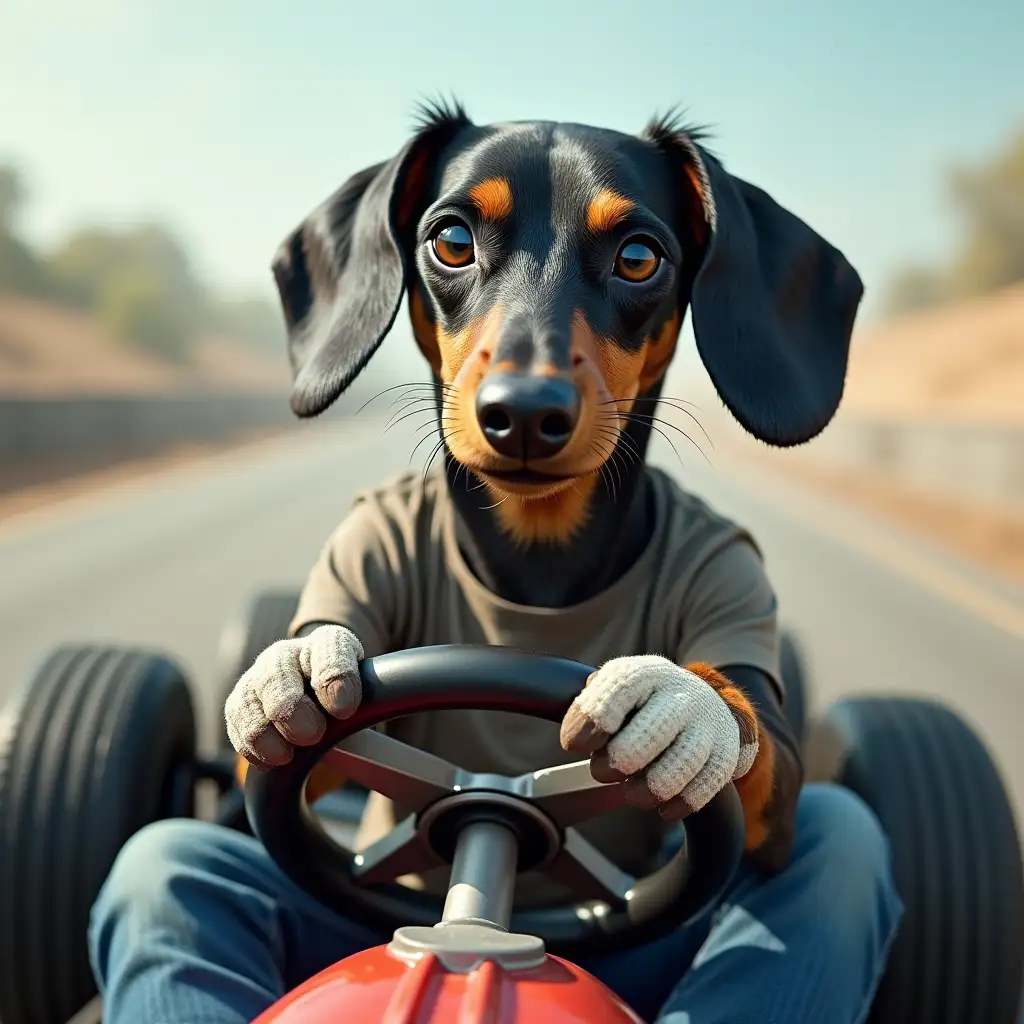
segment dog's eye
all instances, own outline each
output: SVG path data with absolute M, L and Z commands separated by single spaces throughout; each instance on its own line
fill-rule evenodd
M 451 267 L 463 267 L 472 263 L 474 259 L 474 246 L 473 237 L 469 229 L 463 224 L 455 223 L 443 227 L 433 238 L 432 243 L 434 252 L 441 263 Z
M 615 273 L 620 277 L 631 282 L 642 282 L 652 277 L 660 264 L 660 257 L 645 243 L 634 240 L 625 243 L 617 254 L 615 264 Z

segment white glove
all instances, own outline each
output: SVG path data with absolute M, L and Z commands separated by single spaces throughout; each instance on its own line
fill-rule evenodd
M 756 722 L 752 715 L 736 715 L 715 688 L 698 675 L 656 654 L 615 658 L 592 674 L 585 689 L 577 696 L 562 722 L 561 743 L 568 752 L 598 754 L 592 761 L 592 772 L 601 782 L 636 776 L 626 784 L 627 801 L 639 806 L 663 805 L 664 816 L 680 817 L 700 809 L 730 782 L 750 770 L 758 750 Z
M 250 762 L 258 766 L 281 765 L 291 760 L 294 746 L 309 746 L 319 741 L 326 728 L 326 718 L 304 689 L 309 682 L 321 705 L 335 718 L 344 719 L 356 712 L 361 699 L 361 686 L 358 665 L 364 654 L 360 640 L 349 630 L 341 626 L 325 625 L 317 628 L 305 637 L 276 642 L 262 652 L 240 679 L 228 697 L 224 709 L 228 736 L 234 748 Z

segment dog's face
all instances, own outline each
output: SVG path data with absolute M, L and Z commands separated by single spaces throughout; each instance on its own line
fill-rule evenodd
M 415 271 L 410 284 L 410 307 L 416 339 L 444 386 L 444 429 L 450 453 L 496 491 L 535 501 L 571 490 L 584 495 L 613 451 L 636 398 L 656 385 L 670 361 L 680 324 L 680 294 L 686 294 L 707 232 L 698 196 L 675 189 L 669 164 L 652 144 L 620 133 L 576 126 L 527 123 L 466 132 L 443 151 L 411 238 Z
M 443 433 L 451 454 L 497 493 L 519 497 L 507 508 L 535 512 L 533 525 L 507 523 L 513 531 L 564 540 L 584 515 L 589 495 L 626 429 L 636 400 L 656 396 L 689 305 L 701 356 L 724 402 L 748 431 L 771 444 L 795 444 L 813 437 L 832 417 L 842 392 L 850 333 L 862 290 L 859 278 L 840 253 L 761 191 L 729 175 L 686 130 L 660 121 L 639 137 L 585 126 L 536 122 L 476 127 L 459 110 L 436 110 L 396 158 L 354 175 L 286 240 L 274 261 L 296 378 L 292 404 L 298 415 L 315 415 L 333 402 L 382 343 L 407 292 L 415 336 L 443 389 Z

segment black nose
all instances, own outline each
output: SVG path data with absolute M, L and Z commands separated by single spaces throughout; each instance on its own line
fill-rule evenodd
M 486 378 L 479 387 L 476 404 L 478 421 L 487 440 L 498 453 L 516 459 L 542 458 L 556 455 L 568 442 L 578 421 L 580 401 L 577 389 L 570 381 L 559 377 L 505 373 L 496 373 Z

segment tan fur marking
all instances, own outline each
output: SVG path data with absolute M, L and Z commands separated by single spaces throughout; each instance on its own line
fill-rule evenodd
M 638 394 L 638 382 L 643 365 L 644 349 L 632 352 L 622 349 L 612 341 L 602 337 L 592 330 L 581 310 L 575 311 L 572 327 L 572 352 L 574 359 L 581 356 L 584 364 L 590 363 L 600 375 L 602 389 L 606 392 L 608 398 L 631 400 Z M 603 410 L 610 414 L 614 408 L 627 412 L 630 406 L 626 400 L 613 406 L 605 406 Z
M 443 381 L 450 384 L 454 384 L 467 368 L 467 363 L 472 355 L 485 356 L 484 362 L 489 364 L 490 357 L 504 318 L 504 308 L 499 302 L 487 314 L 472 321 L 461 331 L 451 335 L 438 324 L 437 331 L 441 363 L 440 373 Z
M 415 341 L 418 347 L 435 373 L 439 373 L 441 368 L 441 358 L 438 345 L 437 327 L 428 317 L 425 304 L 420 290 L 417 286 L 411 290 L 409 306 L 409 313 Z
M 775 742 L 766 729 L 759 732 L 759 747 L 753 765 L 749 771 L 735 783 L 743 807 L 746 825 L 745 849 L 749 851 L 756 850 L 769 838 L 770 828 L 767 816 L 774 789 L 775 767 Z
M 687 204 L 691 228 L 698 243 L 703 245 L 707 238 L 709 228 L 702 183 L 696 168 L 690 164 L 685 164 L 683 168 L 691 187 L 687 195 Z
M 518 467 L 514 462 L 494 451 L 484 437 L 477 418 L 475 404 L 478 389 L 485 375 L 512 367 L 492 365 L 491 357 L 504 321 L 504 312 L 500 305 L 453 336 L 437 328 L 442 380 L 453 387 L 446 396 L 445 435 L 453 457 L 479 475 L 487 486 L 499 525 L 514 543 L 525 544 L 541 541 L 564 545 L 585 525 L 601 468 L 609 458 L 625 421 L 616 414 L 625 410 L 612 399 L 634 398 L 644 359 L 644 351 L 629 354 L 594 334 L 581 311 L 577 311 L 572 326 L 573 380 L 581 396 L 581 415 L 573 436 L 566 448 L 549 459 L 537 460 L 536 467 L 554 478 L 551 484 L 512 485 L 488 474 Z M 544 367 L 542 373 L 562 373 L 551 367 Z
M 327 793 L 339 788 L 345 783 L 345 777 L 329 764 L 325 762 L 319 762 L 314 768 L 306 784 L 305 796 L 307 803 L 311 805 Z M 239 754 L 236 758 L 235 777 L 239 786 L 244 788 L 249 762 Z
M 658 333 L 647 339 L 644 350 L 645 359 L 639 380 L 638 393 L 645 393 L 662 378 L 674 356 L 681 324 L 680 315 L 677 307 Z
M 756 712 L 748 698 L 723 675 L 705 663 L 695 663 L 686 666 L 716 690 L 732 711 L 740 727 L 741 741 L 750 742 L 752 730 L 758 741 L 758 751 L 752 766 L 746 774 L 734 782 L 743 807 L 746 825 L 746 851 L 755 850 L 767 840 L 770 831 L 767 814 L 773 793 L 775 777 L 775 744 L 767 730 L 758 727 Z
M 565 488 L 548 497 L 527 498 L 514 494 L 503 496 L 498 487 L 488 486 L 502 502 L 494 507 L 500 524 L 514 542 L 523 546 L 539 540 L 557 544 L 567 544 L 586 522 L 589 515 L 589 502 L 597 482 L 597 476 L 592 474 L 575 481 L 572 487 Z
M 412 217 L 426 182 L 426 173 L 429 154 L 427 149 L 422 149 L 411 160 L 405 175 L 404 187 L 399 198 L 397 213 L 397 220 L 399 225 L 404 227 L 408 224 Z
M 513 211 L 513 199 L 510 184 L 507 178 L 494 177 L 483 180 L 469 190 L 469 194 L 484 220 L 493 222 L 507 217 Z
M 589 230 L 594 233 L 600 233 L 609 231 L 622 221 L 633 208 L 634 204 L 631 200 L 610 189 L 602 189 L 590 200 L 586 212 L 586 223 Z

